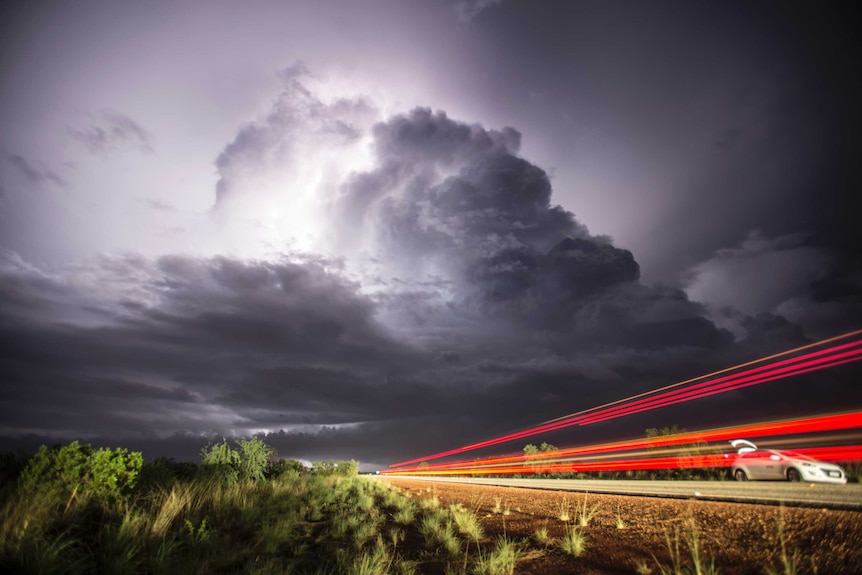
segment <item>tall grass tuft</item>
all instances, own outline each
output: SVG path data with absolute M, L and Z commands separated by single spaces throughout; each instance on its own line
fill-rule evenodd
M 627 528 L 627 524 L 623 518 L 622 518 L 620 510 L 620 506 L 618 504 L 617 512 L 615 518 L 615 526 L 618 530 L 622 530 Z
M 476 575 L 513 575 L 515 567 L 520 555 L 520 552 L 515 543 L 505 537 L 501 537 L 496 540 L 494 547 L 486 553 L 480 552 L 479 556 L 473 566 L 472 573 Z
M 699 532 L 693 517 L 689 517 L 682 522 L 682 529 L 675 525 L 672 536 L 669 530 L 665 531 L 666 544 L 671 560 L 671 565 L 663 565 L 656 560 L 656 565 L 661 575 L 718 575 L 720 571 L 715 565 L 713 559 L 708 559 L 704 556 L 701 548 Z M 681 544 L 688 547 L 691 565 L 684 563 L 682 557 Z
M 562 502 L 560 506 L 560 510 L 558 516 L 558 517 L 562 522 L 567 523 L 571 518 L 569 505 L 567 500 L 564 495 Z
M 563 536 L 559 543 L 562 550 L 566 553 L 574 557 L 580 557 L 586 549 L 588 541 L 586 537 L 578 527 L 567 527 Z
M 582 506 L 579 508 L 578 517 L 578 524 L 582 527 L 586 527 L 598 512 L 599 506 L 597 505 L 588 509 L 587 504 L 587 500 L 588 492 L 585 492 Z
M 484 537 L 484 532 L 480 523 L 474 513 L 460 506 L 452 505 L 449 511 L 451 517 L 461 534 L 465 535 L 477 543 Z
M 535 543 L 546 547 L 550 542 L 550 538 L 549 533 L 547 527 L 536 528 L 532 538 Z

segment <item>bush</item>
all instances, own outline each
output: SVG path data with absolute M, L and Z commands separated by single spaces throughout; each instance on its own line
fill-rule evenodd
M 93 497 L 104 500 L 118 500 L 126 496 L 136 484 L 143 461 L 141 452 L 130 452 L 125 449 L 119 448 L 113 450 L 106 448 L 95 450 L 88 444 L 82 444 L 76 440 L 68 445 L 50 449 L 43 445 L 30 460 L 20 477 L 19 492 L 25 498 L 47 498 L 52 503 L 59 503 L 74 496 Z
M 312 463 L 313 472 L 318 475 L 325 476 L 357 477 L 358 473 L 358 464 L 355 460 L 343 461 L 338 461 L 330 460 L 328 461 L 318 461 Z
M 250 440 L 241 439 L 237 440 L 240 450 L 238 466 L 239 476 L 241 480 L 261 481 L 265 478 L 265 473 L 269 467 L 271 458 L 275 453 L 274 449 L 264 443 L 258 436 Z
M 271 464 L 267 471 L 267 475 L 270 479 L 285 478 L 297 478 L 307 472 L 308 470 L 302 462 L 295 460 L 289 460 L 281 459 Z
M 205 481 L 209 481 L 228 486 L 233 485 L 239 480 L 239 469 L 240 453 L 229 445 L 225 438 L 221 443 L 210 444 L 201 451 L 203 461 L 198 470 L 197 478 Z
M 266 444 L 258 436 L 250 440 L 240 439 L 235 441 L 233 446 L 225 439 L 220 443 L 212 444 L 203 449 L 201 453 L 203 460 L 198 470 L 198 477 L 205 480 L 214 481 L 220 484 L 229 486 L 241 481 L 260 481 L 265 479 L 270 465 L 271 457 L 275 454 L 275 450 Z

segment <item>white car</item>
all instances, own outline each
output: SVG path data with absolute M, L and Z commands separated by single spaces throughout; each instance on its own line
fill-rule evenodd
M 788 451 L 782 451 L 758 449 L 756 445 L 746 440 L 738 439 L 730 442 L 737 450 L 737 454 L 731 466 L 731 473 L 737 481 L 758 480 L 781 480 L 846 484 L 848 479 L 842 468 L 837 465 L 818 461 L 804 455 Z

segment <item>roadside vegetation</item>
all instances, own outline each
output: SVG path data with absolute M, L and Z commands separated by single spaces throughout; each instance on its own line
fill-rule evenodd
M 3 455 L 0 467 L 0 572 L 51 574 L 119 573 L 126 574 L 194 573 L 315 574 L 467 574 L 512 575 L 525 553 L 549 550 L 550 540 L 514 540 L 503 535 L 487 536 L 477 513 L 479 506 L 441 505 L 434 492 L 415 500 L 387 483 L 358 475 L 356 461 L 316 462 L 310 469 L 296 461 L 274 460 L 275 452 L 259 439 L 215 442 L 201 453 L 201 464 L 180 463 L 164 458 L 145 463 L 141 454 L 123 449 L 96 449 L 78 442 L 52 448 L 43 447 L 33 456 Z

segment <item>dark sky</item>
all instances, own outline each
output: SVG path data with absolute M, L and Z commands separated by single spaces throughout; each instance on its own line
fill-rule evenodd
M 462 445 L 862 326 L 862 234 L 858 225 L 860 64 L 855 19 L 842 8 L 791 2 L 609 2 L 481 0 L 295 2 L 254 3 L 151 2 L 132 5 L 105 1 L 18 3 L 0 11 L 0 450 L 77 439 L 144 449 L 144 456 L 194 457 L 210 438 L 261 433 L 287 458 L 357 458 L 370 467 Z M 689 429 L 862 406 L 858 367 L 850 366 L 544 438 L 562 446 L 641 434 L 646 427 L 676 424 Z

